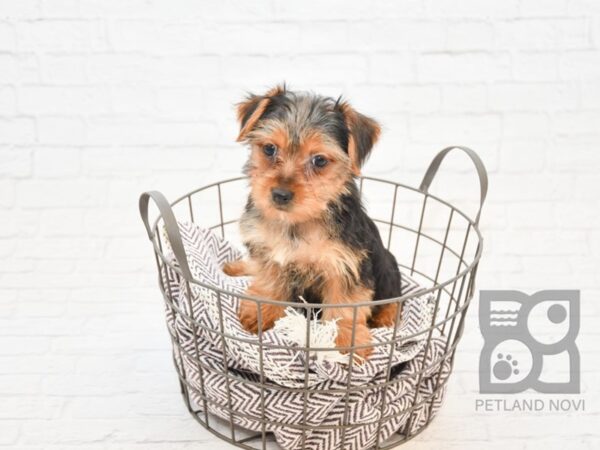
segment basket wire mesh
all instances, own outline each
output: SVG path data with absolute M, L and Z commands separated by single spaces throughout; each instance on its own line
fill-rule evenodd
M 442 380 L 442 363 L 448 362 L 451 370 L 457 345 L 463 333 L 466 312 L 473 296 L 476 273 L 482 250 L 482 238 L 478 224 L 488 185 L 486 169 L 477 154 L 468 147 L 446 147 L 432 160 L 419 188 L 371 177 L 361 176 L 358 181 L 361 195 L 369 200 L 369 214 L 379 228 L 384 243 L 397 258 L 400 269 L 418 281 L 423 289 L 398 298 L 350 304 L 328 305 L 283 302 L 243 296 L 204 284 L 192 276 L 174 214 L 214 230 L 223 237 L 235 241 L 237 237 L 237 217 L 244 203 L 245 177 L 234 178 L 202 187 L 183 196 L 170 204 L 156 191 L 144 193 L 140 198 L 140 212 L 153 247 L 158 271 L 158 281 L 167 308 L 173 315 L 186 321 L 192 329 L 195 355 L 200 355 L 197 330 L 204 326 L 195 319 L 191 302 L 188 306 L 189 315 L 177 306 L 171 285 L 165 281 L 167 268 L 177 274 L 185 288 L 190 303 L 193 284 L 212 290 L 217 298 L 220 321 L 219 329 L 206 330 L 220 337 L 222 356 L 222 374 L 225 380 L 226 404 L 213 405 L 228 412 L 228 421 L 209 414 L 209 406 L 215 402 L 205 393 L 202 362 L 183 347 L 178 331 L 169 329 L 173 347 L 173 357 L 184 401 L 188 410 L 203 427 L 227 442 L 245 449 L 264 449 L 274 447 L 272 437 L 267 430 L 265 389 L 294 390 L 289 387 L 269 383 L 264 374 L 261 305 L 269 302 L 306 311 L 306 346 L 295 349 L 306 352 L 303 397 L 302 424 L 280 424 L 295 427 L 302 431 L 301 449 L 305 449 L 306 433 L 316 427 L 307 425 L 309 393 L 309 353 L 332 350 L 311 347 L 310 333 L 313 308 L 352 308 L 353 318 L 351 345 L 343 350 L 349 353 L 348 375 L 345 389 L 324 389 L 325 393 L 342 393 L 344 400 L 343 424 L 332 426 L 341 432 L 341 449 L 345 448 L 347 432 L 353 427 L 366 425 L 352 423 L 348 413 L 349 398 L 353 393 L 371 389 L 383 389 L 374 449 L 389 449 L 409 440 L 424 430 L 431 423 L 433 402 L 446 385 L 449 376 Z M 392 378 L 392 352 L 398 342 L 396 325 L 389 341 L 370 344 L 390 346 L 384 382 L 352 386 L 352 374 L 355 362 L 354 353 L 365 346 L 355 346 L 356 318 L 359 307 L 396 302 L 400 305 L 412 297 L 426 294 L 435 298 L 432 323 L 425 331 L 427 335 L 421 367 L 413 375 L 417 387 L 411 406 L 393 415 L 383 415 L 386 408 L 386 392 L 397 380 Z M 259 329 L 257 337 L 260 370 L 257 381 L 241 380 L 260 387 L 260 415 L 244 418 L 261 423 L 261 432 L 250 431 L 239 426 L 235 419 L 246 415 L 233 409 L 230 382 L 237 375 L 230 372 L 226 355 L 228 342 L 240 338 L 224 332 L 221 305 L 221 295 L 234 295 L 257 303 Z M 461 150 L 473 161 L 479 178 L 480 200 L 477 213 L 473 219 L 448 202 L 429 193 L 429 188 L 442 161 L 449 152 L 456 149 Z M 428 416 L 417 425 L 415 414 L 411 414 L 400 430 L 385 442 L 380 442 L 380 433 L 383 423 L 398 415 L 411 413 L 429 402 Z M 434 389 L 428 397 L 417 401 L 417 394 L 425 372 L 436 370 Z M 434 335 L 443 339 L 443 352 L 440 358 L 426 365 L 425 361 Z M 194 362 L 200 378 L 198 386 L 191 384 L 184 365 L 176 363 L 184 357 Z M 159 230 L 164 227 L 177 264 L 165 254 L 163 239 Z M 159 212 L 151 226 L 148 215 L 149 199 L 157 204 Z M 373 203 L 368 197 L 369 188 L 377 194 Z M 396 320 L 397 325 L 402 308 L 398 306 Z

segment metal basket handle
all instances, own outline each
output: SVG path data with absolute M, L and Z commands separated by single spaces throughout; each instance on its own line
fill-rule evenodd
M 475 220 L 475 224 L 479 223 L 480 216 L 483 205 L 487 195 L 488 187 L 488 178 L 486 169 L 482 161 L 475 151 L 467 147 L 461 146 L 450 146 L 439 152 L 434 158 L 430 164 L 424 176 L 419 189 L 422 193 L 427 194 L 432 181 L 435 176 L 442 161 L 449 152 L 454 149 L 458 149 L 465 152 L 473 162 L 478 173 L 480 185 L 480 205 Z
M 150 240 L 154 240 L 154 233 L 149 225 L 148 210 L 150 197 L 154 201 L 158 208 L 161 216 L 163 220 L 168 239 L 172 250 L 184 278 L 188 281 L 192 281 L 193 278 L 189 268 L 187 257 L 177 222 L 170 204 L 162 193 L 157 191 L 149 191 L 141 194 L 139 201 L 139 206 L 140 214 Z

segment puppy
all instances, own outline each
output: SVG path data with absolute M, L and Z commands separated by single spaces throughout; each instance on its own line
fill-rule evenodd
M 279 85 L 264 95 L 251 95 L 239 105 L 237 110 L 240 127 L 238 141 L 248 144 L 252 152 L 243 170 L 249 178 L 250 192 L 240 224 L 242 237 L 249 253 L 249 259 L 232 262 L 223 268 L 231 276 L 252 275 L 253 279 L 247 290 L 247 295 L 271 300 L 298 301 L 301 297 L 307 301 L 325 304 L 350 304 L 401 296 L 401 278 L 395 258 L 384 246 L 376 226 L 363 209 L 355 180 L 379 136 L 381 127 L 374 120 L 355 111 L 347 102 L 313 94 L 290 91 Z M 365 346 L 354 353 L 366 359 L 371 352 L 369 327 L 393 326 L 397 313 L 397 303 L 375 307 L 366 306 L 357 308 L 354 346 Z M 347 351 L 352 344 L 353 308 L 349 307 L 322 308 L 322 320 L 337 319 L 338 333 L 336 345 Z M 243 299 L 238 314 L 245 329 L 255 333 L 259 330 L 257 303 Z M 268 330 L 284 313 L 284 307 L 262 303 L 260 330 Z

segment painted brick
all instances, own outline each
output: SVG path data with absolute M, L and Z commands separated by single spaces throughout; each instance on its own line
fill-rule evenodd
M 97 32 L 101 24 L 93 21 L 51 20 L 45 20 L 41 21 L 19 22 L 17 28 L 17 33 L 20 51 L 37 51 L 68 52 L 80 52 L 88 50 L 91 43 L 93 34 Z
M 586 48 L 589 44 L 588 28 L 585 19 L 571 18 L 567 19 L 540 20 L 536 19 L 522 19 L 499 22 L 496 28 L 496 45 L 501 48 L 526 49 L 549 49 L 556 48 L 561 49 Z
M 382 82 L 392 84 L 407 82 L 412 82 L 416 81 L 416 72 L 414 62 L 411 53 L 392 53 L 390 54 L 374 54 L 370 59 L 370 74 L 369 79 L 373 82 L 378 83 Z
M 106 196 L 106 183 L 98 180 L 85 180 L 69 181 L 60 180 L 52 181 L 28 180 L 20 183 L 17 190 L 17 200 L 21 206 L 28 208 L 69 207 L 92 207 L 99 206 L 104 200 Z
M 433 53 L 429 54 L 425 53 L 420 56 L 418 60 L 418 72 L 419 80 L 426 82 L 441 82 L 445 81 L 464 82 L 476 82 L 506 80 L 510 78 L 511 67 L 509 54 L 504 53 L 475 52 L 471 53 Z
M 578 99 L 577 88 L 574 84 L 556 83 L 509 83 L 505 84 L 498 84 L 490 87 L 490 106 L 494 109 L 498 110 L 517 111 L 536 111 L 570 109 L 576 107 Z
M 87 82 L 86 69 L 86 58 L 79 55 L 44 55 L 41 62 L 42 70 L 42 78 L 44 83 L 60 85 L 73 85 L 84 84 Z
M 12 83 L 16 82 L 18 78 L 18 74 L 17 63 L 16 58 L 12 55 L 0 54 L 0 83 Z
M 447 38 L 448 49 L 455 51 L 486 50 L 493 47 L 494 39 L 494 29 L 491 23 L 482 21 L 465 21 L 461 20 L 448 25 Z
M 42 144 L 50 144 L 79 145 L 85 143 L 85 123 L 81 118 L 65 117 L 42 117 L 38 119 L 37 128 L 38 126 L 39 142 Z M 76 160 L 77 155 L 74 155 Z
M 566 78 L 590 80 L 597 79 L 600 75 L 600 53 L 596 51 L 591 51 L 575 51 L 562 54 L 559 64 L 560 75 Z
M 487 109 L 487 87 L 482 84 L 460 85 L 454 85 L 450 84 L 443 87 L 442 94 L 442 107 L 444 111 L 459 112 L 485 112 Z
M 31 173 L 31 151 L 25 149 L 5 148 L 0 147 L 0 174 L 7 177 L 18 178 L 28 177 Z
M 43 178 L 51 177 L 56 178 L 71 177 L 78 174 L 80 170 L 79 155 L 79 149 L 71 148 L 44 148 L 34 152 L 34 172 L 36 176 Z
M 516 79 L 526 81 L 556 81 L 558 78 L 558 57 L 556 53 L 542 52 L 519 52 L 514 59 L 514 71 Z
M 19 88 L 18 93 L 18 105 L 21 112 L 27 114 L 90 114 L 107 113 L 110 111 L 108 90 L 102 87 L 72 87 L 28 86 Z
M 14 52 L 16 48 L 16 33 L 13 25 L 5 22 L 0 24 L 0 51 Z

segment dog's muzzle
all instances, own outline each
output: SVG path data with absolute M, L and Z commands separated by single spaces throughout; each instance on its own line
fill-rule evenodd
M 293 192 L 289 190 L 280 188 L 273 188 L 271 191 L 273 201 L 275 205 L 280 206 L 285 206 L 290 203 L 294 196 Z

